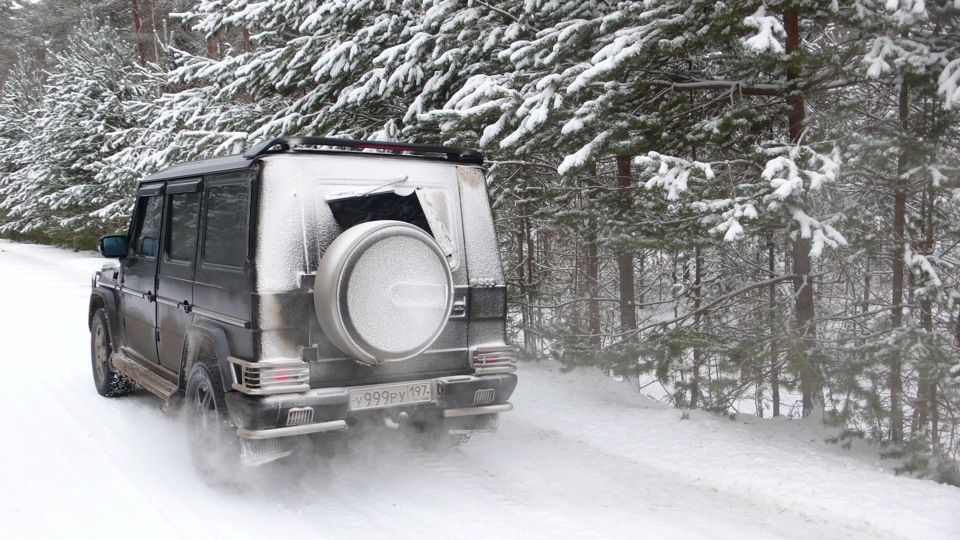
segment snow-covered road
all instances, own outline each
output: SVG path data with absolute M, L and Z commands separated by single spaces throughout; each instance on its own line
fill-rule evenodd
M 826 434 L 817 424 L 716 416 L 695 411 L 684 421 L 680 412 L 639 396 L 631 387 L 589 371 L 561 374 L 553 364 L 522 364 L 514 411 L 503 415 L 500 434 L 475 440 L 450 453 L 422 454 L 388 436 L 354 438 L 332 455 L 309 454 L 258 469 L 234 489 L 208 487 L 192 469 L 179 420 L 161 414 L 157 400 L 145 393 L 110 400 L 97 395 L 91 379 L 86 314 L 90 274 L 103 263 L 93 255 L 0 241 L 0 339 L 5 378 L 0 397 L 5 422 L 0 450 L 0 538 L 296 538 L 731 538 L 883 538 L 960 539 L 960 489 L 894 476 L 869 448 L 848 451 L 822 443 Z

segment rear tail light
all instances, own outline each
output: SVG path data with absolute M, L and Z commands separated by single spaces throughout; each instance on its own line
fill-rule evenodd
M 516 347 L 510 346 L 492 346 L 490 347 L 479 347 L 473 350 L 472 355 L 472 366 L 475 370 L 477 375 L 482 375 L 513 372 L 517 370 L 516 351 Z
M 251 362 L 232 357 L 227 357 L 231 364 L 233 380 L 232 388 L 246 394 L 253 395 L 260 395 L 309 391 L 309 365 L 298 359 L 270 359 L 259 362 Z

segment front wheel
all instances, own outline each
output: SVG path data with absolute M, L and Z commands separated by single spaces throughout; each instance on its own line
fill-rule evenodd
M 192 368 L 188 378 L 185 405 L 188 416 L 188 434 L 191 457 L 195 466 L 206 479 L 219 483 L 234 480 L 240 464 L 240 441 L 231 428 L 224 398 L 219 371 L 214 367 L 206 363 L 197 363 Z
M 91 326 L 91 353 L 94 383 L 99 394 L 106 397 L 116 397 L 128 394 L 134 387 L 132 382 L 110 368 L 109 359 L 113 351 L 105 309 L 98 309 L 94 315 Z

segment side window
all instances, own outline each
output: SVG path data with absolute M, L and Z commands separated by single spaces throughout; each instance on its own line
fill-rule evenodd
M 247 184 L 210 186 L 206 195 L 206 216 L 204 224 L 203 259 L 205 263 L 235 267 L 242 267 L 246 259 L 248 238 L 248 223 L 249 193 Z
M 140 198 L 140 206 L 143 210 L 138 216 L 137 231 L 133 243 L 133 254 L 144 257 L 157 257 L 159 244 L 163 196 L 157 195 Z
M 168 223 L 169 241 L 167 256 L 170 260 L 184 262 L 191 262 L 195 259 L 197 240 L 197 225 L 199 216 L 200 194 L 196 192 L 192 193 L 184 193 L 169 195 L 169 219 Z

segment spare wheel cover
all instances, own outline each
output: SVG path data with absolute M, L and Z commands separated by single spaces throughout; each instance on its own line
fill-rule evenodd
M 439 336 L 445 326 L 451 311 L 453 296 L 452 275 L 444 254 L 431 236 L 416 226 L 397 221 L 374 221 L 357 225 L 345 231 L 329 246 L 319 264 L 315 281 L 314 299 L 317 316 L 325 335 L 341 350 L 362 363 L 369 365 L 408 359 L 427 349 Z

